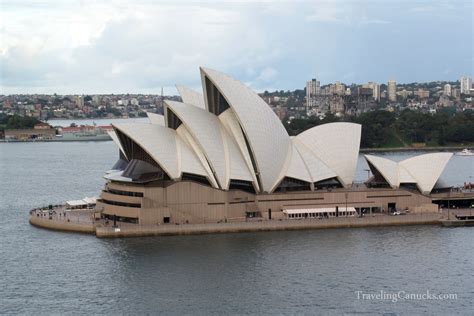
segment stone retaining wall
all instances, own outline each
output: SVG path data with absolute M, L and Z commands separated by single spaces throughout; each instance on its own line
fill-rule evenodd
M 47 229 L 60 231 L 75 232 L 93 234 L 95 234 L 95 228 L 93 224 L 82 223 L 68 222 L 61 220 L 51 220 L 47 218 L 38 217 L 34 216 L 30 216 L 29 223 L 34 226 Z
M 400 216 L 378 216 L 359 218 L 354 217 L 332 218 L 320 220 L 316 219 L 306 220 L 281 220 L 254 222 L 227 223 L 211 224 L 198 224 L 176 225 L 169 224 L 163 225 L 148 225 L 132 226 L 130 225 L 117 228 L 109 227 L 96 227 L 96 237 L 130 237 L 153 236 L 180 235 L 247 232 L 266 231 L 289 230 L 319 229 L 338 228 L 366 227 L 408 225 L 439 225 L 441 213 L 425 213 Z

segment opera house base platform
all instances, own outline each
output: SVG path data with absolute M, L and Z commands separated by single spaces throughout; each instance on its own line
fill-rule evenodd
M 126 184 L 109 182 L 104 189 L 94 209 L 68 211 L 66 216 L 58 214 L 51 215 L 32 212 L 30 216 L 30 224 L 47 229 L 95 234 L 98 237 L 124 237 L 180 235 L 311 229 L 341 228 L 404 225 L 437 225 L 443 216 L 437 204 L 433 204 L 430 197 L 417 192 L 404 189 L 390 189 L 368 188 L 362 185 L 347 189 L 339 189 L 263 194 L 253 194 L 238 190 L 222 191 L 191 181 L 180 181 L 161 186 Z M 403 215 L 393 216 L 394 210 L 403 210 Z
M 118 223 L 114 228 L 112 223 L 106 224 L 102 220 L 95 222 L 69 222 L 57 219 L 39 218 L 31 216 L 30 223 L 34 226 L 47 229 L 60 231 L 93 234 L 100 238 L 127 237 L 162 236 L 185 235 L 192 235 L 222 233 L 259 232 L 268 231 L 299 230 L 342 228 L 415 225 L 440 225 L 441 213 L 422 213 L 420 214 L 411 214 L 404 216 L 375 215 L 362 217 L 344 217 L 321 219 L 281 220 L 223 223 L 193 224 L 175 225 L 171 224 L 163 225 L 141 225 L 126 223 Z

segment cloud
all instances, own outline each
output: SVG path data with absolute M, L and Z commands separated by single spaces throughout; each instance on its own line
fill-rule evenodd
M 390 21 L 378 19 L 362 19 L 358 22 L 361 24 L 389 24 L 392 22 Z
M 313 12 L 305 17 L 306 21 L 311 22 L 339 23 L 347 21 L 345 20 L 343 12 L 343 8 L 336 5 L 333 5 L 329 3 L 325 3 L 318 5 L 313 8 Z
M 124 92 L 159 93 L 163 85 L 166 93 L 175 93 L 174 82 L 197 88 L 200 84 L 199 65 L 220 70 L 251 84 L 253 88 L 260 91 L 274 87 L 285 89 L 301 88 L 307 79 L 316 77 L 325 83 L 343 79 L 345 74 L 355 74 L 349 78 L 355 81 L 379 80 L 385 82 L 388 70 L 399 78 L 415 76 L 419 74 L 434 79 L 449 66 L 453 75 L 472 69 L 472 49 L 465 40 L 470 34 L 452 31 L 452 29 L 471 31 L 472 4 L 461 4 L 451 8 L 439 19 L 440 10 L 448 5 L 435 2 L 432 11 L 422 14 L 404 14 L 421 3 L 394 2 L 381 4 L 367 0 L 292 2 L 287 1 L 239 2 L 232 1 L 218 2 L 164 2 L 144 0 L 129 1 L 123 0 L 96 1 L 86 0 L 52 1 L 3 0 L 0 12 L 0 94 L 17 93 L 119 93 Z M 425 37 L 422 50 L 419 44 L 419 34 L 436 33 L 439 37 Z M 440 33 L 450 40 L 450 45 L 439 47 Z M 430 51 L 422 64 L 412 55 Z M 397 32 L 387 37 L 387 25 Z
M 265 67 L 260 73 L 258 77 L 257 76 L 257 80 L 265 82 L 269 82 L 274 81 L 277 76 L 278 73 L 274 68 L 270 67 Z
M 270 42 L 276 38 L 258 25 L 258 20 L 251 19 L 241 10 L 204 6 L 144 5 L 139 5 L 130 10 L 119 10 L 115 6 L 110 10 L 106 7 L 80 7 L 80 11 L 71 16 L 66 8 L 49 14 L 56 17 L 67 15 L 73 22 L 61 19 L 34 31 L 32 37 L 28 40 L 26 29 L 7 42 L 5 52 L 1 55 L 2 73 L 2 90 L 12 90 L 24 87 L 45 87 L 49 90 L 63 90 L 66 86 L 70 86 L 67 90 L 100 92 L 105 91 L 158 91 L 163 86 L 171 86 L 177 81 L 194 85 L 199 78 L 198 66 L 207 66 L 230 72 L 241 67 L 254 68 L 253 79 L 260 75 L 260 81 L 268 80 L 272 70 L 265 68 L 267 63 L 278 58 L 278 49 L 269 51 Z M 105 14 L 102 20 L 93 18 L 85 20 L 77 18 L 92 9 L 98 10 L 95 15 Z
M 366 9 L 362 6 L 358 6 L 351 3 L 324 2 L 312 8 L 313 12 L 305 17 L 306 22 L 312 22 L 329 23 L 347 25 L 358 25 L 381 24 L 387 24 L 391 23 L 390 21 L 378 18 L 369 18 Z

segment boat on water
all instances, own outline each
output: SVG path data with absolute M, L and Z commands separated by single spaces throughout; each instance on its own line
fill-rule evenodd
M 62 127 L 58 129 L 59 132 L 53 140 L 58 141 L 92 141 L 111 140 L 111 138 L 107 132 L 107 131 L 112 130 L 112 126 L 94 126 L 83 125 L 79 126 Z
M 34 128 L 30 129 L 6 130 L 5 139 L 0 140 L 3 142 L 42 142 L 61 141 L 65 142 L 70 141 L 105 141 L 112 140 L 108 132 L 114 130 L 111 125 L 100 126 L 92 125 L 84 125 L 78 126 L 74 125 L 67 127 L 53 127 L 45 123 L 43 124 L 37 124 Z
M 474 156 L 474 152 L 466 148 L 464 149 L 460 152 L 456 153 L 457 156 Z

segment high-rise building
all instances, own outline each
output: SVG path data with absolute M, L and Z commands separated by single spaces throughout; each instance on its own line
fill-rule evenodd
M 472 78 L 467 76 L 462 76 L 460 80 L 461 86 L 460 90 L 461 94 L 469 94 L 472 87 Z
M 381 97 L 380 89 L 380 85 L 374 82 L 368 82 L 368 83 L 363 85 L 364 88 L 368 88 L 372 89 L 372 96 L 378 103 L 380 100 L 380 95 Z
M 415 92 L 413 93 L 421 99 L 429 98 L 429 90 L 425 90 L 420 88 L 421 89 L 419 89 Z
M 460 96 L 460 90 L 455 88 L 452 88 L 451 91 L 451 96 L 455 98 L 459 98 Z
M 395 80 L 392 80 L 388 81 L 388 100 L 392 102 L 396 102 L 397 98 L 395 97 L 397 97 L 396 93 L 397 89 L 396 81 Z
M 452 88 L 450 84 L 446 84 L 445 86 L 444 84 L 444 92 L 443 90 L 444 95 L 449 96 L 453 95 L 452 94 Z
M 315 99 L 314 101 L 315 96 L 319 95 L 320 93 L 320 82 L 313 78 L 312 80 L 307 82 L 306 85 L 306 104 L 307 108 L 313 107 L 315 104 Z
M 338 81 L 336 81 L 335 86 L 335 94 L 339 95 L 343 95 L 345 90 L 345 85 L 341 83 Z

